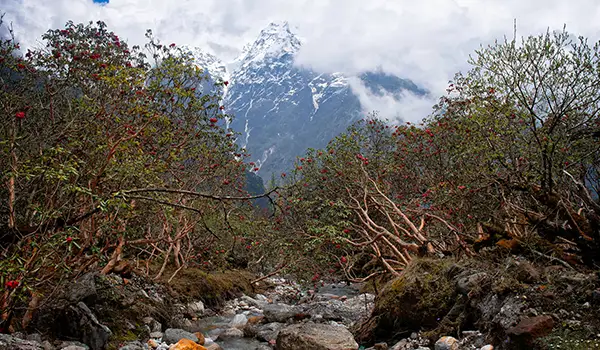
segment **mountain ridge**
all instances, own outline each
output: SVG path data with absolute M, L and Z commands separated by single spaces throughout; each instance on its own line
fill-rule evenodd
M 428 92 L 410 81 L 380 71 L 368 72 L 353 76 L 339 72 L 325 73 L 295 65 L 295 58 L 304 41 L 290 26 L 287 21 L 271 23 L 260 32 L 255 41 L 245 46 L 240 55 L 231 62 L 224 62 L 215 56 L 198 49 L 191 50 L 197 65 L 206 70 L 213 81 L 228 81 L 223 97 L 224 112 L 235 117 L 228 126 L 241 133 L 237 141 L 242 147 L 246 148 L 260 175 L 265 176 L 282 172 L 291 167 L 294 159 L 302 154 L 309 148 L 323 148 L 330 140 L 364 115 L 363 107 L 358 96 L 353 90 L 352 81 L 359 81 L 375 96 L 386 94 L 398 94 L 405 91 L 423 96 Z

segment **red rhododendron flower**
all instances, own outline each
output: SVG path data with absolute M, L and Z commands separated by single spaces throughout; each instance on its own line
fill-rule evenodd
M 348 229 L 344 229 L 343 232 L 347 234 L 348 233 L 350 233 L 350 230 Z
M 224 106 L 220 106 L 219 108 L 220 110 L 224 110 Z
M 73 238 L 71 237 L 67 237 L 66 240 L 66 242 L 69 242 L 67 243 L 72 242 Z
M 226 86 L 230 83 L 228 81 L 224 81 L 224 85 Z
M 25 112 L 21 111 L 20 111 L 16 113 L 15 116 L 18 119 L 23 119 L 25 116 Z
M 343 263 L 346 263 L 347 262 L 347 258 L 344 256 L 342 256 L 340 260 L 342 264 Z
M 176 46 L 176 44 L 174 43 L 172 43 L 168 46 L 172 48 Z
M 210 118 L 210 122 L 213 123 L 215 123 L 219 120 L 216 118 Z
M 5 287 L 8 289 L 14 289 L 19 286 L 19 281 L 15 280 L 10 280 L 12 281 L 8 281 L 5 283 Z

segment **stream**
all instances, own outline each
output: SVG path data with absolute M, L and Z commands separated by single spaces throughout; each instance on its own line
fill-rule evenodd
M 298 285 L 288 282 L 283 279 L 272 279 L 276 286 L 275 290 L 265 293 L 265 295 L 243 296 L 227 303 L 220 315 L 203 318 L 197 321 L 196 326 L 208 339 L 207 345 L 213 340 L 225 350 L 255 350 L 272 349 L 278 332 L 278 326 L 291 321 L 296 314 L 309 314 L 311 321 L 348 326 L 359 317 L 368 313 L 372 304 L 373 297 L 367 294 L 364 302 L 361 302 L 361 296 L 359 291 L 360 285 L 348 285 L 344 283 L 328 284 L 319 287 L 317 291 L 309 290 L 302 290 Z M 243 324 L 236 323 L 236 321 L 244 323 L 250 318 L 264 318 L 263 325 L 256 325 L 261 341 L 255 338 L 234 336 L 221 336 L 232 328 L 245 328 Z M 266 336 L 261 333 L 262 328 L 277 329 Z M 265 337 L 276 337 L 268 342 Z

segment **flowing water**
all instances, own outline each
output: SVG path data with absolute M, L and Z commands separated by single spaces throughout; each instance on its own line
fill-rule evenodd
M 220 315 L 216 316 L 208 317 L 198 321 L 199 330 L 207 336 L 214 339 L 217 335 L 227 328 L 234 316 L 229 316 Z M 225 350 L 252 350 L 261 349 L 259 346 L 266 343 L 250 338 L 242 338 L 220 339 L 217 338 L 216 342 Z M 359 287 L 356 285 L 336 284 L 327 284 L 327 285 L 319 287 L 317 291 L 318 294 L 331 294 L 339 296 L 346 296 L 351 297 L 359 294 Z

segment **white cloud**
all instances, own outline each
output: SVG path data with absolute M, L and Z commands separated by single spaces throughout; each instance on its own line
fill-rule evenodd
M 405 122 L 411 122 L 416 123 L 420 122 L 423 117 L 429 115 L 432 110 L 432 106 L 437 102 L 435 97 L 430 96 L 422 96 L 414 94 L 408 91 L 403 91 L 399 93 L 393 93 L 387 92 L 383 89 L 375 93 L 365 86 L 361 79 L 354 77 L 348 80 L 351 88 L 358 98 L 363 108 L 363 113 L 367 114 L 376 110 L 379 118 L 387 120 L 393 124 L 397 124 Z
M 286 20 L 298 27 L 306 42 L 298 56 L 298 63 L 310 66 L 319 71 L 342 71 L 353 73 L 380 67 L 385 71 L 411 80 L 431 91 L 434 97 L 444 93 L 447 81 L 459 70 L 467 70 L 467 58 L 481 43 L 487 44 L 506 35 L 512 37 L 513 20 L 518 19 L 518 35 L 537 34 L 548 29 L 561 29 L 565 23 L 570 32 L 588 37 L 594 41 L 600 38 L 600 3 L 596 0 L 431 0 L 181 0 L 112 0 L 105 6 L 96 5 L 90 0 L 0 0 L 0 9 L 6 12 L 24 46 L 33 45 L 47 29 L 62 27 L 68 19 L 80 22 L 102 19 L 120 36 L 135 44 L 143 43 L 145 30 L 149 28 L 163 41 L 198 46 L 230 59 L 248 42 L 253 40 L 261 29 L 271 21 Z M 402 103 L 393 108 L 407 108 L 403 102 L 412 101 L 414 106 L 422 106 L 423 99 L 405 98 Z M 393 105 L 387 96 L 378 102 Z

